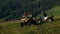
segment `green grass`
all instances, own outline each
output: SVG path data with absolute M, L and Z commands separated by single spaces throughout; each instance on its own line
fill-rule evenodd
M 0 27 L 3 27 L 1 28 L 0 29 L 0 34 L 60 34 L 60 21 L 55 21 L 51 23 L 45 23 L 41 25 L 34 25 L 21 27 L 18 25 L 20 25 L 18 21 L 16 22 L 12 23 L 14 22 L 8 23 L 10 22 L 4 23 L 6 24 L 2 23 L 0 25 Z
M 19 22 L 21 22 L 19 20 L 15 21 L 2 22 L 0 22 L 0 34 L 60 34 L 60 13 L 59 15 L 60 11 L 59 12 L 60 8 L 58 7 L 54 8 L 47 11 L 54 11 L 53 15 L 54 13 L 54 21 L 50 23 L 48 22 L 44 23 L 40 25 L 34 25 L 21 27 L 20 26 Z M 58 9 L 59 8 L 59 11 Z
M 46 12 L 48 15 L 53 14 L 55 16 L 59 16 L 60 14 L 60 6 L 53 8 L 46 11 Z

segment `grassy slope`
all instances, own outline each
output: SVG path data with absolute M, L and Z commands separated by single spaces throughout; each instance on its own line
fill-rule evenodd
M 51 13 L 55 16 L 59 16 L 60 14 L 60 6 L 56 7 L 46 11 L 48 15 L 49 14 Z
M 55 19 L 56 20 L 51 23 L 45 23 L 41 25 L 36 25 L 38 26 L 35 25 L 22 27 L 19 26 L 19 21 L 11 21 L 0 23 L 0 27 L 1 25 L 0 30 L 0 34 L 60 34 L 60 16 L 58 16 L 60 12 L 60 7 L 55 7 L 57 8 L 54 8 L 50 10 L 47 11 L 54 11 L 54 15 L 55 17 L 54 16 Z M 55 16 L 55 14 L 57 14 L 57 16 Z M 57 11 L 59 13 L 56 13 Z

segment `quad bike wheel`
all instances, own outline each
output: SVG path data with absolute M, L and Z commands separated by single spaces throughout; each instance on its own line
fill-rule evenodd
M 20 25 L 21 27 L 25 25 L 22 23 L 24 22 L 20 23 Z
M 49 17 L 48 22 L 52 22 L 52 18 L 51 20 Z
M 48 22 L 52 22 L 53 20 L 53 18 L 51 17 L 47 19 Z
M 20 26 L 28 25 L 28 23 L 26 22 L 22 23 L 24 22 L 20 23 Z

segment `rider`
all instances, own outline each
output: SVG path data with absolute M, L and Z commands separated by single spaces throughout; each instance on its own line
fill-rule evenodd
M 46 17 L 48 15 L 44 12 L 43 11 L 42 16 Z
M 26 17 L 29 18 L 33 16 L 29 13 L 27 12 L 24 12 L 23 17 Z
M 44 12 L 42 12 L 42 16 L 41 17 L 42 21 L 44 21 L 44 17 L 46 17 L 48 15 Z

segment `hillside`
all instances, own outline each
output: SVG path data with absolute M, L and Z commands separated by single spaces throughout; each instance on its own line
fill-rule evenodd
M 50 23 L 48 22 L 45 23 L 40 25 L 34 25 L 21 27 L 18 25 L 20 25 L 19 22 L 20 24 L 19 20 L 15 21 L 11 21 L 5 22 L 0 23 L 0 34 L 60 34 L 60 8 L 58 7 L 54 7 L 56 8 L 53 8 L 49 10 L 46 11 L 55 11 L 53 12 L 54 16 L 54 21 Z
M 35 17 L 43 11 L 45 11 L 54 7 L 59 6 L 60 6 L 60 0 L 0 0 L 0 21 L 7 21 L 12 20 L 16 20 L 20 19 L 23 12 L 30 12 L 33 16 L 34 17 Z
M 47 14 L 50 15 L 48 14 L 53 14 L 55 16 L 59 16 L 60 14 L 60 6 L 59 6 L 57 7 L 56 7 L 46 11 Z

